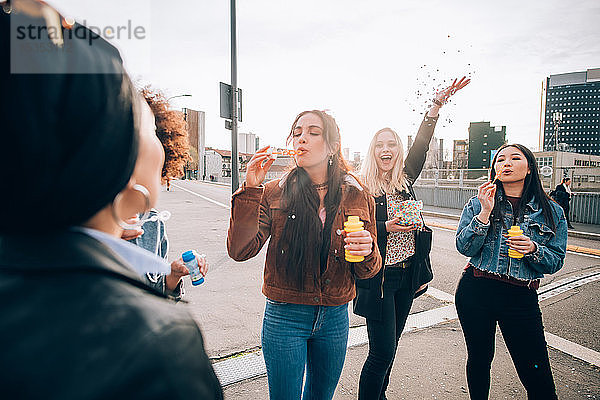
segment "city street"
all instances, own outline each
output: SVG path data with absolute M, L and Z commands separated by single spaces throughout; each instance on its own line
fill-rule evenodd
M 265 247 L 257 257 L 239 264 L 228 257 L 225 245 L 228 225 L 231 188 L 224 186 L 194 181 L 175 181 L 171 186 L 171 192 L 161 192 L 158 208 L 173 213 L 167 224 L 167 232 L 170 242 L 169 260 L 178 257 L 183 251 L 194 249 L 205 254 L 210 265 L 205 284 L 192 288 L 188 281 L 186 296 L 190 310 L 202 329 L 208 354 L 217 365 L 229 356 L 251 354 L 259 349 L 264 299 L 261 290 Z M 600 272 L 600 257 L 568 252 L 564 268 L 543 280 L 539 293 L 557 283 L 566 284 L 547 294 L 548 298 L 541 301 L 545 329 L 549 335 L 549 353 L 559 396 L 563 399 L 600 399 L 600 306 L 597 300 L 600 295 L 600 278 L 593 274 Z M 401 337 L 387 398 L 408 399 L 468 399 L 464 368 L 466 352 L 459 321 L 451 317 L 416 327 Z M 456 226 L 456 221 L 437 217 L 426 217 L 426 221 L 434 226 L 434 239 L 431 258 L 435 276 L 429 293 L 416 301 L 411 312 L 416 317 L 425 311 L 440 312 L 453 309 L 452 296 L 467 259 L 455 250 L 453 230 L 436 226 Z M 491 398 L 524 399 L 525 395 L 500 334 L 498 332 L 496 355 L 493 366 Z M 334 399 L 355 399 L 358 378 L 369 347 L 361 341 L 358 345 L 349 348 L 343 373 Z M 267 399 L 266 377 L 262 375 L 225 386 L 226 397 L 233 399 Z M 600 249 L 600 241 L 570 238 L 569 245 Z M 350 310 L 352 328 L 364 325 L 363 318 L 352 315 Z M 406 328 L 411 328 L 411 318 Z M 581 278 L 573 283 L 573 277 Z

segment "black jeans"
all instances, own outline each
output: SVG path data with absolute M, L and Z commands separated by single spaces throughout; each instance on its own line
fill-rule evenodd
M 389 382 L 389 378 L 396 352 L 398 341 L 403 330 L 412 305 L 414 295 L 408 286 L 408 282 L 398 280 L 390 285 L 385 284 L 384 289 L 382 316 L 381 320 L 366 319 L 369 342 L 369 352 L 361 372 L 359 384 L 359 400 L 368 400 L 385 399 L 385 392 Z M 393 271 L 397 272 L 406 272 L 404 278 L 409 278 L 411 274 L 407 271 Z M 388 281 L 389 275 L 384 278 Z
M 496 324 L 498 324 L 520 379 L 526 390 L 529 399 L 557 399 L 554 383 L 550 366 L 537 294 L 535 290 L 481 277 L 474 277 L 471 268 L 463 274 L 459 282 L 455 298 L 458 315 L 464 334 L 468 354 L 466 370 L 470 397 L 475 400 L 488 399 L 490 384 L 490 368 L 494 356 Z

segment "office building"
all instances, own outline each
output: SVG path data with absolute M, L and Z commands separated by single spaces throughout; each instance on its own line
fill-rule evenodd
M 567 177 L 572 179 L 571 188 L 574 191 L 591 191 L 596 192 L 600 191 L 600 156 L 569 152 L 542 151 L 534 153 L 543 185 L 546 190 L 554 189 L 563 179 Z
M 468 140 L 453 140 L 453 153 L 452 168 L 457 169 L 468 169 Z
M 186 175 L 190 176 L 187 171 L 193 172 L 197 179 L 203 179 L 205 172 L 205 166 L 203 162 L 199 162 L 199 160 L 204 160 L 205 140 L 205 112 L 187 108 L 183 108 L 182 111 L 187 124 L 189 145 L 190 145 L 190 154 L 193 160 L 186 167 Z
M 541 148 L 546 151 L 566 150 L 582 154 L 600 155 L 600 68 L 583 71 L 551 75 L 545 80 L 542 90 L 542 105 L 540 127 Z
M 346 161 L 350 161 L 350 149 L 348 148 L 343 148 L 342 152 L 343 154 L 343 156 Z
M 506 126 L 490 126 L 490 122 L 471 122 L 469 126 L 468 155 L 468 169 L 485 169 L 489 168 L 494 153 L 501 145 L 505 143 L 506 131 Z
M 238 149 L 237 149 L 239 153 L 245 153 L 252 154 L 256 152 L 259 148 L 259 138 L 255 134 L 251 133 L 243 133 L 239 132 L 238 135 Z

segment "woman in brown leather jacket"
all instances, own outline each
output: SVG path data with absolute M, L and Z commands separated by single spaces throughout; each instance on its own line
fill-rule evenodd
M 232 197 L 232 211 L 227 243 L 229 255 L 237 261 L 247 260 L 258 253 L 266 241 L 270 238 L 265 262 L 263 292 L 267 299 L 263 323 L 262 348 L 267 370 L 270 399 L 300 399 L 303 392 L 303 398 L 320 399 L 331 399 L 340 376 L 345 358 L 348 333 L 347 303 L 355 297 L 354 279 L 373 277 L 381 267 L 381 258 L 376 246 L 376 231 L 373 199 L 355 177 L 348 173 L 349 169 L 341 154 L 339 129 L 333 117 L 324 112 L 314 110 L 300 113 L 293 124 L 287 141 L 293 143 L 295 167 L 282 178 L 261 185 L 274 160 L 267 147 L 258 151 L 249 162 L 245 183 Z M 349 215 L 359 216 L 366 230 L 344 234 L 342 225 Z M 344 250 L 353 255 L 364 256 L 364 261 L 351 263 L 344 260 Z M 305 368 L 307 373 L 303 390 L 302 385 Z

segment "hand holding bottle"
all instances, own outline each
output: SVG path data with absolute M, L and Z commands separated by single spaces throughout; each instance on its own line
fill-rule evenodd
M 364 260 L 364 257 L 370 255 L 373 249 L 373 239 L 370 232 L 364 229 L 362 221 L 356 216 L 349 216 L 348 219 L 344 224 L 344 232 L 346 233 L 345 242 L 345 256 L 347 261 L 354 262 L 359 262 Z
M 189 273 L 192 284 L 195 286 L 202 284 L 204 281 L 204 277 L 208 269 L 208 265 L 203 254 L 199 255 L 199 254 L 192 250 L 183 253 L 181 259 Z

